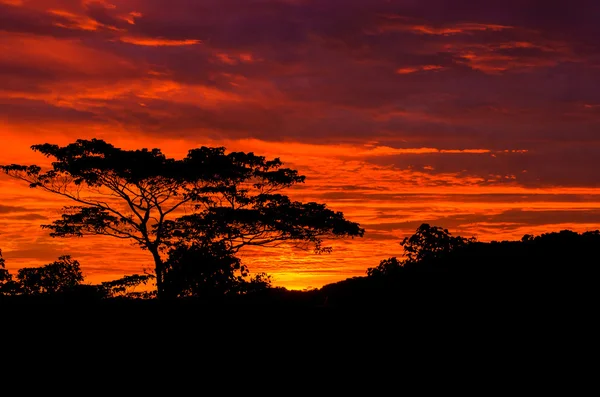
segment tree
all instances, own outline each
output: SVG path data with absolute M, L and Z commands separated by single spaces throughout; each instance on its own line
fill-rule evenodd
M 377 267 L 371 267 L 367 269 L 367 277 L 389 277 L 397 275 L 402 271 L 403 266 L 403 262 L 398 260 L 395 256 L 387 259 L 381 260 Z
M 13 283 L 12 276 L 9 271 L 5 267 L 5 261 L 2 256 L 2 252 L 0 249 L 0 296 L 5 294 L 9 294 L 13 289 Z
M 17 275 L 21 291 L 25 294 L 34 295 L 65 292 L 71 290 L 80 285 L 84 278 L 81 271 L 79 261 L 71 259 L 69 255 L 59 257 L 59 260 L 45 266 L 34 268 L 22 268 L 18 270 Z
M 3 257 L 2 256 L 2 252 L 0 249 L 0 284 L 10 280 L 11 276 L 7 269 L 5 269 L 5 261 Z
M 165 289 L 170 296 L 184 297 L 188 296 L 199 297 L 206 297 L 221 296 L 237 293 L 249 272 L 247 267 L 227 249 L 221 241 L 209 245 L 201 246 L 196 244 L 189 246 L 181 245 L 171 250 L 166 265 L 166 270 L 164 276 Z
M 416 231 L 412 236 L 404 238 L 400 244 L 403 246 L 406 258 L 404 265 L 410 265 L 428 262 L 434 259 L 439 259 L 458 248 L 476 240 L 473 238 L 454 237 L 448 230 L 441 227 L 431 226 L 427 223 L 423 223 L 418 227 Z
M 206 245 L 193 244 L 189 246 L 179 245 L 170 251 L 166 266 L 164 278 L 165 287 L 170 296 L 185 297 L 222 297 L 228 295 L 240 295 L 269 288 L 271 284 L 271 277 L 261 272 L 254 277 L 250 277 L 249 269 L 236 257 L 223 241 Z
M 363 236 L 364 230 L 356 223 L 346 220 L 341 212 L 333 212 L 323 204 L 292 201 L 281 192 L 306 180 L 297 171 L 283 167 L 279 158 L 270 160 L 252 153 L 237 152 L 225 153 L 225 147 L 202 147 L 190 150 L 185 158 L 178 160 L 168 158 L 158 149 L 123 150 L 99 139 L 79 140 L 63 147 L 49 143 L 31 146 L 33 150 L 55 160 L 47 172 L 35 165 L 3 165 L 0 169 L 10 176 L 27 182 L 33 187 L 73 200 L 78 205 L 65 207 L 61 218 L 43 227 L 50 230 L 53 237 L 104 235 L 131 241 L 152 254 L 158 297 L 164 296 L 165 255 L 176 246 L 208 246 L 221 243 L 232 255 L 245 246 L 276 246 L 283 243 L 291 243 L 302 248 L 314 248 L 316 252 L 328 252 L 331 248 L 321 246 L 325 238 Z

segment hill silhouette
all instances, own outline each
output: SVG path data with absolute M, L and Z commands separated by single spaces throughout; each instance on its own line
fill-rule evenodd
M 419 302 L 472 305 L 478 303 L 495 305 L 537 303 L 542 307 L 553 305 L 557 307 L 575 302 L 582 306 L 591 302 L 594 297 L 598 278 L 597 264 L 599 260 L 600 233 L 596 231 L 579 234 L 568 230 L 552 232 L 536 236 L 526 235 L 519 241 L 466 242 L 440 255 L 413 261 L 384 260 L 380 265 L 388 272 L 374 272 L 369 276 L 353 278 L 325 286 L 317 292 L 333 305 L 408 305 Z
M 50 283 L 48 276 L 42 276 L 43 271 L 19 270 L 19 276 L 28 275 L 26 289 L 15 287 L 16 280 L 2 282 L 2 303 L 91 303 L 108 307 L 157 307 L 177 305 L 181 307 L 224 307 L 319 308 L 325 310 L 332 308 L 391 307 L 408 310 L 423 306 L 434 307 L 482 306 L 497 307 L 509 305 L 523 309 L 526 305 L 549 309 L 577 305 L 580 309 L 594 301 L 598 275 L 597 264 L 599 260 L 600 231 L 578 233 L 567 230 L 546 233 L 538 236 L 526 235 L 520 240 L 481 242 L 475 240 L 452 236 L 443 228 L 422 224 L 414 235 L 402 242 L 407 253 L 404 259 L 393 258 L 383 259 L 378 266 L 367 269 L 365 276 L 350 278 L 312 290 L 298 291 L 273 286 L 267 281 L 238 293 L 197 295 L 159 303 L 154 296 L 124 293 L 127 287 L 147 281 L 148 277 L 136 275 L 100 285 L 73 284 L 78 278 L 79 263 L 67 257 L 44 268 L 49 271 L 59 268 L 69 281 L 62 289 L 60 280 Z M 30 274 L 36 274 L 41 283 L 49 284 L 53 287 L 42 292 Z M 69 263 L 77 265 L 76 271 L 65 271 Z
M 46 143 L 32 146 L 33 150 L 53 159 L 51 168 L 46 170 L 36 165 L 0 164 L 0 171 L 37 189 L 70 200 L 74 205 L 64 207 L 60 218 L 41 227 L 50 231 L 50 236 L 60 238 L 100 235 L 129 241 L 150 254 L 154 263 L 152 273 L 127 275 L 120 279 L 95 285 L 85 284 L 78 260 L 66 255 L 54 262 L 37 268 L 22 268 L 13 276 L 0 261 L 0 298 L 2 303 L 91 303 L 113 307 L 153 307 L 164 306 L 240 307 L 315 308 L 401 307 L 406 310 L 425 305 L 429 307 L 532 302 L 557 305 L 577 299 L 582 303 L 595 289 L 600 231 L 578 233 L 567 230 L 534 236 L 526 235 L 520 241 L 480 242 L 473 238 L 454 236 L 445 228 L 422 223 L 411 236 L 401 241 L 405 257 L 384 259 L 376 266 L 368 268 L 365 276 L 352 278 L 307 291 L 293 291 L 273 286 L 270 275 L 261 272 L 253 277 L 237 255 L 242 246 L 276 247 L 283 243 L 321 253 L 332 250 L 325 243 L 326 239 L 363 237 L 365 229 L 322 203 L 294 201 L 284 194 L 287 189 L 306 180 L 297 170 L 285 168 L 280 158 L 268 159 L 250 152 L 229 152 L 223 147 L 191 148 L 184 159 L 169 158 L 158 149 L 125 150 L 99 139 L 79 139 L 65 146 Z M 157 287 L 153 291 L 136 292 L 136 288 L 150 282 Z

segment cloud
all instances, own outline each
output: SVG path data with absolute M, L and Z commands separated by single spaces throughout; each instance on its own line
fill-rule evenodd
M 47 220 L 48 218 L 47 216 L 35 213 L 30 213 L 32 214 L 14 215 L 8 216 L 6 219 L 10 221 L 24 221 L 43 220 Z
M 143 46 L 153 46 L 157 47 L 162 46 L 183 46 L 200 44 L 202 42 L 200 40 L 192 39 L 177 40 L 173 39 L 151 38 L 123 36 L 119 38 L 120 41 L 131 44 Z
M 23 0 L 0 0 L 0 4 L 11 6 L 20 6 L 24 4 Z
M 0 203 L 0 214 L 8 214 L 22 212 L 26 212 L 30 211 L 30 209 L 25 207 L 15 206 L 11 206 L 1 205 Z

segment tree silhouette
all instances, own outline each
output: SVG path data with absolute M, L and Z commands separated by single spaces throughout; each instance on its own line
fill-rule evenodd
M 190 246 L 180 245 L 170 251 L 169 257 L 166 263 L 166 269 L 164 277 L 165 288 L 169 296 L 184 297 L 201 297 L 205 298 L 218 297 L 229 295 L 239 295 L 268 288 L 271 286 L 271 278 L 262 272 L 251 278 L 247 266 L 243 265 L 239 258 L 235 257 L 231 250 L 221 241 L 203 246 L 196 244 Z
M 246 266 L 242 265 L 240 259 L 236 258 L 221 242 L 203 246 L 197 245 L 188 246 L 181 245 L 171 251 L 166 264 L 166 270 L 164 276 L 165 289 L 169 296 L 176 296 L 180 297 L 189 296 L 199 297 L 220 296 L 236 293 L 249 272 Z
M 0 250 L 0 283 L 2 283 L 11 279 L 11 276 L 9 272 L 5 268 L 5 261 L 3 257 L 2 256 L 2 250 Z
M 71 259 L 69 255 L 59 257 L 59 260 L 45 266 L 34 268 L 22 268 L 18 270 L 17 277 L 22 293 L 29 295 L 50 294 L 69 291 L 80 285 L 84 278 L 81 271 L 79 261 Z
M 475 238 L 466 238 L 458 236 L 452 236 L 448 230 L 437 226 L 432 226 L 424 222 L 418 227 L 413 235 L 409 237 L 405 237 L 400 244 L 404 249 L 406 259 L 405 266 L 410 266 L 416 264 L 420 264 L 441 258 L 458 248 L 471 242 L 475 242 Z
M 165 255 L 176 246 L 208 246 L 219 244 L 233 254 L 246 245 L 275 246 L 285 242 L 304 248 L 312 247 L 318 252 L 327 252 L 330 248 L 321 246 L 324 238 L 363 236 L 364 230 L 356 223 L 346 220 L 341 212 L 334 212 L 322 204 L 291 201 L 282 191 L 306 180 L 295 170 L 282 167 L 282 162 L 277 158 L 270 160 L 252 153 L 236 152 L 226 153 L 223 147 L 202 147 L 190 150 L 185 158 L 178 160 L 168 158 L 158 149 L 123 150 L 99 139 L 80 140 L 62 147 L 52 144 L 33 145 L 32 149 L 54 159 L 51 169 L 44 171 L 37 165 L 5 165 L 0 167 L 8 175 L 27 182 L 32 187 L 65 197 L 77 203 L 76 206 L 65 207 L 61 218 L 43 227 L 50 230 L 53 237 L 104 235 L 131 241 L 151 253 L 154 261 L 158 298 L 164 294 Z
M 5 261 L 2 255 L 2 250 L 0 250 L 0 296 L 5 294 L 9 294 L 12 290 L 13 283 L 12 276 L 9 271 L 5 267 Z
M 366 272 L 368 277 L 388 277 L 396 275 L 400 273 L 403 266 L 403 262 L 398 260 L 395 256 L 387 259 L 381 260 L 377 267 L 369 267 Z

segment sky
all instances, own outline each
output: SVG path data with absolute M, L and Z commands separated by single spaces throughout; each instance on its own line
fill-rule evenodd
M 545 1 L 521 0 L 125 0 L 0 0 L 0 163 L 47 164 L 47 159 L 31 151 L 30 145 L 49 142 L 64 145 L 79 139 L 101 138 L 123 149 L 160 148 L 168 157 L 183 158 L 189 149 L 205 144 L 277 158 L 306 176 L 306 183 L 289 192 L 293 199 L 322 202 L 365 228 L 365 237 L 331 242 L 334 252 L 322 255 L 285 249 L 240 253 L 252 273 L 263 272 L 273 275 L 274 285 L 294 289 L 312 288 L 364 274 L 383 259 L 403 254 L 399 242 L 424 222 L 446 228 L 453 234 L 485 241 L 513 239 L 566 229 L 580 232 L 599 229 L 600 213 L 600 3 L 596 0 Z M 39 225 L 53 221 L 67 202 L 0 175 L 0 245 L 9 270 L 49 263 L 66 254 L 80 261 L 87 282 L 107 281 L 151 267 L 151 254 L 105 236 L 54 240 Z

